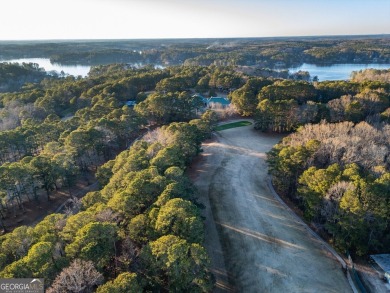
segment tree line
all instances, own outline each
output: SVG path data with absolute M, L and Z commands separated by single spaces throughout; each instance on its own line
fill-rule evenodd
M 230 94 L 231 100 L 241 115 L 255 117 L 255 128 L 265 131 L 284 132 L 290 132 L 307 123 L 317 123 L 323 120 L 330 122 L 352 121 L 356 123 L 364 120 L 376 122 L 387 121 L 390 104 L 390 84 L 384 82 L 367 80 L 359 82 L 355 81 L 335 81 L 313 82 L 274 79 L 270 78 L 248 78 L 244 85 Z

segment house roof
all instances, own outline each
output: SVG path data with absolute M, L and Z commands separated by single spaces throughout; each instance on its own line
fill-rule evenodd
M 136 105 L 136 101 L 127 101 L 125 104 L 128 106 L 135 106 Z
M 212 97 L 207 100 L 208 103 L 219 103 L 223 105 L 229 105 L 230 103 L 230 102 L 227 98 L 219 97 Z
M 203 102 L 206 102 L 207 100 L 207 98 L 206 98 L 200 94 L 195 94 L 192 96 L 193 98 L 197 97 L 201 98 Z
M 376 255 L 370 255 L 373 260 L 382 268 L 385 272 L 390 273 L 390 254 L 378 254 Z

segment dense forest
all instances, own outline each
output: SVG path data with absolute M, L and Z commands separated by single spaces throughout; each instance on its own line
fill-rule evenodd
M 97 292 L 111 292 L 112 288 L 117 288 L 118 292 L 138 292 L 142 290 L 158 290 L 202 292 L 208 292 L 213 284 L 211 276 L 207 269 L 208 261 L 207 254 L 202 246 L 203 236 L 203 225 L 198 208 L 193 202 L 193 189 L 183 173 L 184 168 L 199 151 L 202 133 L 193 123 L 175 123 L 157 130 L 157 139 L 139 140 L 128 150 L 98 168 L 97 177 L 103 189 L 89 193 L 66 214 L 51 214 L 34 227 L 22 226 L 2 237 L 2 259 L 4 268 L 0 275 L 4 277 L 29 277 L 38 275 L 45 278 L 47 283 L 54 282 L 47 292 L 75 292 L 73 288 L 85 286 L 91 289 L 107 280 L 112 280 L 97 288 Z M 83 275 L 79 283 L 74 284 L 68 280 L 79 274 Z M 208 126 L 210 116 L 207 112 L 200 121 Z
M 307 123 L 318 123 L 323 120 L 333 123 L 344 121 L 358 122 L 365 120 L 374 123 L 389 122 L 389 106 L 390 84 L 386 82 L 366 80 L 358 81 L 354 79 L 350 81 L 337 81 L 311 82 L 289 80 L 254 78 L 249 78 L 244 85 L 230 94 L 231 100 L 241 115 L 246 116 L 255 116 L 255 127 L 263 131 L 286 132 L 292 131 Z M 365 74 L 369 75 L 370 70 L 365 73 L 355 73 L 355 76 Z M 380 72 L 385 77 L 386 70 Z
M 219 89 L 238 87 L 243 84 L 243 76 L 230 68 L 208 67 L 172 67 L 162 70 L 149 66 L 137 69 L 121 64 L 94 67 L 87 78 L 49 76 L 20 85 L 17 90 L 0 94 L 1 144 L 0 189 L 0 226 L 6 233 L 0 237 L 0 277 L 44 277 L 49 288 L 48 292 L 77 292 L 81 288 L 86 292 L 97 288 L 97 292 L 121 292 L 166 291 L 209 292 L 213 285 L 213 277 L 208 270 L 208 256 L 202 245 L 204 237 L 203 224 L 193 187 L 184 174 L 185 169 L 199 152 L 202 139 L 209 138 L 218 118 L 217 113 L 206 109 L 200 96 L 192 95 L 191 91 L 214 92 Z M 8 224 L 21 215 L 28 215 L 27 205 L 39 210 L 40 203 L 51 201 L 52 194 L 59 192 L 72 202 L 60 213 L 50 214 L 36 224 L 9 229 Z M 89 175 L 96 175 L 100 189 L 86 194 L 81 200 L 71 194 L 71 188 Z M 13 80 L 24 79 L 24 68 L 33 68 L 28 78 L 43 71 L 34 64 L 5 64 L 4 71 L 15 72 Z M 126 106 L 126 101 L 135 101 L 136 107 Z
M 201 142 L 211 136 L 219 118 L 232 113 L 253 118 L 258 131 L 291 133 L 268 153 L 269 169 L 276 189 L 302 209 L 305 218 L 313 223 L 338 249 L 360 255 L 375 252 L 389 252 L 390 218 L 390 87 L 387 70 L 368 70 L 354 73 L 349 81 L 309 81 L 304 74 L 287 79 L 279 77 L 256 77 L 237 69 L 237 65 L 257 65 L 271 68 L 278 62 L 293 64 L 304 62 L 324 63 L 355 62 L 354 59 L 389 62 L 388 39 L 367 38 L 349 39 L 314 39 L 305 40 L 245 40 L 241 42 L 201 40 L 166 41 L 165 45 L 154 41 L 55 44 L 37 43 L 32 44 L 0 43 L 2 57 L 19 57 L 29 50 L 34 57 L 51 56 L 52 60 L 64 63 L 111 63 L 113 57 L 119 63 L 94 66 L 87 77 L 51 76 L 35 64 L 0 64 L 0 227 L 5 232 L 0 238 L 0 277 L 44 277 L 50 292 L 86 292 L 96 290 L 100 292 L 210 292 L 213 286 L 213 277 L 208 268 L 209 259 L 203 245 L 204 235 L 201 208 L 196 200 L 196 192 L 184 172 L 201 150 Z M 38 223 L 9 228 L 8 223 L 21 214 L 29 214 L 26 205 L 39 207 L 39 203 L 48 202 L 57 191 L 72 202 L 63 212 L 50 214 Z M 80 198 L 70 192 L 80 181 L 91 176 L 97 180 L 99 188 Z M 233 105 L 225 109 L 205 109 L 203 96 L 208 96 L 227 95 Z M 126 63 L 183 64 L 159 69 L 149 65 L 136 68 Z
M 258 95 L 257 126 L 261 130 L 290 131 L 297 128 L 297 132 L 288 136 L 280 143 L 276 145 L 268 155 L 268 161 L 274 184 L 280 193 L 286 195 L 303 210 L 305 218 L 315 224 L 318 229 L 326 234 L 337 248 L 343 252 L 347 250 L 353 254 L 362 256 L 371 253 L 388 253 L 390 229 L 390 162 L 389 158 L 390 148 L 389 106 L 390 102 L 389 83 L 367 80 L 357 82 L 355 78 L 352 82 L 329 82 L 316 84 L 305 102 L 294 99 L 262 100 L 264 93 L 262 89 Z M 356 73 L 360 78 L 372 76 L 372 71 Z M 386 72 L 379 72 L 376 80 L 381 78 Z
M 390 163 L 389 159 L 390 139 L 390 129 L 389 124 L 360 122 L 356 124 L 347 122 L 331 123 L 309 124 L 302 127 L 295 133 L 287 137 L 268 154 L 268 160 L 274 184 L 280 192 L 289 197 L 301 207 L 304 212 L 304 216 L 329 235 L 335 246 L 343 252 L 347 250 L 354 255 L 365 255 L 369 253 L 387 253 L 390 242 L 389 234 L 390 204 Z

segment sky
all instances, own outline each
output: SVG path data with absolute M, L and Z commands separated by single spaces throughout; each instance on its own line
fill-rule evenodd
M 347 35 L 390 34 L 390 0 L 197 0 L 1 0 L 0 5 L 0 40 L 37 40 L 60 39 L 137 39 L 160 38 L 214 38 L 247 37 L 302 36 L 327 35 Z

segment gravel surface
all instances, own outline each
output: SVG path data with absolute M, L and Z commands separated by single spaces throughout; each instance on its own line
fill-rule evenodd
M 342 271 L 340 263 L 322 246 L 321 242 L 313 237 L 302 224 L 292 217 L 291 213 L 274 198 L 267 184 L 267 167 L 265 162 L 266 152 L 281 139 L 281 136 L 262 134 L 254 130 L 252 125 L 218 132 L 212 140 L 203 144 L 203 152 L 200 159 L 192 165 L 190 175 L 199 191 L 199 201 L 205 205 L 204 214 L 206 221 L 206 237 L 205 246 L 209 253 L 212 261 L 212 269 L 217 281 L 215 292 L 352 292 Z

